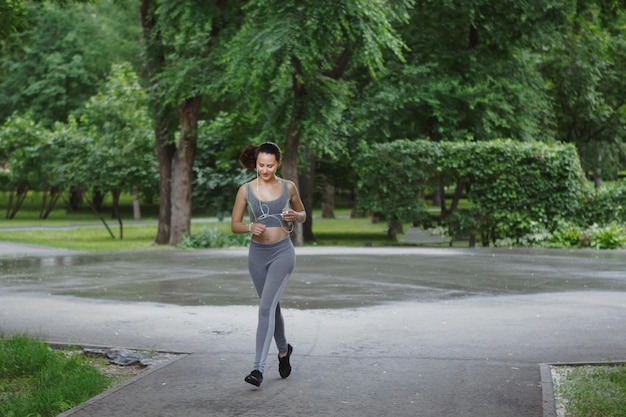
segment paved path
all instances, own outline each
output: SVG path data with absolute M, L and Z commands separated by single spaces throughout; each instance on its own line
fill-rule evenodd
M 544 415 L 540 370 L 541 363 L 615 360 L 626 359 L 626 252 L 560 251 L 488 249 L 368 248 L 306 248 L 298 248 L 298 264 L 282 302 L 290 341 L 294 345 L 293 374 L 284 381 L 278 376 L 275 352 L 271 355 L 261 390 L 242 382 L 252 367 L 256 302 L 246 269 L 246 250 L 237 249 L 88 255 L 38 252 L 35 256 L 0 258 L 0 329 L 6 333 L 30 332 L 53 342 L 163 350 L 190 353 L 64 414 L 71 417 L 138 416 L 415 416 L 514 417 Z

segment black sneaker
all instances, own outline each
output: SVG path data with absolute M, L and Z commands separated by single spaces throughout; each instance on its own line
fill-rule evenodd
M 245 377 L 245 382 L 249 383 L 258 387 L 260 386 L 263 380 L 263 376 L 261 372 L 257 370 L 253 370 L 249 375 Z
M 290 374 L 291 372 L 290 357 L 293 350 L 292 346 L 288 343 L 288 348 L 287 355 L 284 357 L 278 357 L 279 361 L 279 372 L 281 377 L 283 378 L 287 378 Z

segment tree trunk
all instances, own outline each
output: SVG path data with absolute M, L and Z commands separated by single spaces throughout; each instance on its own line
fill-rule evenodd
M 121 191 L 119 188 L 115 188 L 111 190 L 112 198 L 112 218 L 117 220 L 120 216 L 119 211 L 119 201 L 121 193 Z
M 315 155 L 309 154 L 308 170 L 304 175 L 300 175 L 300 192 L 303 203 L 307 213 L 307 217 L 302 226 L 303 242 L 314 242 L 315 239 L 312 228 L 313 224 L 313 218 L 312 214 L 314 198 L 314 183 L 316 160 Z
M 70 195 L 68 205 L 68 211 L 73 212 L 75 212 L 83 201 L 83 197 L 82 190 L 78 189 L 71 189 L 70 191 Z
M 157 28 L 157 23 L 153 13 L 156 6 L 154 0 L 142 0 L 140 12 L 145 50 L 144 54 L 146 71 L 144 75 L 150 87 L 150 103 L 155 130 L 155 144 L 159 166 L 160 185 L 159 190 L 159 212 L 158 229 L 155 244 L 166 244 L 170 242 L 171 218 L 171 195 L 172 163 L 176 149 L 173 135 L 176 121 L 174 109 L 162 104 L 159 94 L 159 84 L 158 75 L 164 65 L 165 55 L 160 34 Z
M 103 224 L 107 230 L 109 234 L 112 239 L 115 239 L 115 236 L 108 225 L 106 221 L 100 212 L 95 206 L 92 197 L 92 199 L 87 202 L 94 213 L 100 220 Z
M 123 224 L 122 217 L 119 211 L 119 201 L 121 193 L 121 189 L 115 188 L 111 191 L 112 195 L 113 204 L 112 214 L 113 218 L 118 220 L 119 230 L 119 239 L 122 240 L 123 238 Z
M 437 188 L 433 189 L 432 204 L 434 206 L 445 206 L 445 190 L 443 184 L 439 183 Z
M 60 188 L 61 187 L 55 186 L 50 188 L 49 195 L 49 199 L 47 205 L 42 209 L 44 210 L 40 215 L 40 219 L 47 219 L 49 215 L 55 207 L 59 197 L 61 195 Z
M 134 186 L 133 189 L 133 216 L 134 220 L 141 220 L 140 202 L 139 200 L 138 191 L 136 186 Z
M 601 171 L 602 155 L 600 151 L 599 150 L 597 161 L 598 159 L 598 164 L 594 169 L 593 173 L 594 185 L 596 189 L 600 188 L 602 185 L 602 169 Z
M 178 245 L 182 240 L 184 236 L 189 235 L 190 231 L 192 211 L 192 194 L 193 164 L 197 147 L 197 138 L 198 118 L 201 100 L 201 96 L 195 96 L 184 101 L 179 110 L 181 133 L 180 141 L 172 162 L 171 215 L 171 231 L 169 244 L 173 246 Z
M 28 183 L 22 180 L 18 185 L 16 194 L 14 202 L 13 197 L 13 192 L 10 193 L 9 204 L 9 209 L 7 213 L 7 219 L 13 219 L 21 207 L 23 202 L 26 198 L 29 188 Z
M 92 198 L 91 200 L 93 205 L 99 213 L 100 211 L 101 213 L 103 206 L 105 197 L 105 193 L 95 188 L 92 192 Z
M 602 177 L 601 168 L 597 167 L 595 168 L 594 169 L 593 177 L 594 181 L 594 186 L 596 189 L 601 187 L 603 182 Z
M 287 143 L 283 165 L 283 176 L 287 179 L 293 181 L 298 189 L 300 189 L 299 184 L 297 163 L 298 159 L 297 156 L 299 141 L 299 132 L 295 132 L 295 127 L 297 124 L 292 118 L 292 122 L 288 131 L 287 139 Z M 293 231 L 291 235 L 292 242 L 296 246 L 303 246 L 304 241 L 303 236 L 303 224 L 295 222 Z
M 43 215 L 45 211 L 47 197 L 48 193 L 47 190 L 43 190 L 42 193 L 42 200 L 40 212 L 39 217 L 39 219 L 43 219 Z
M 155 243 L 160 244 L 165 244 L 169 243 L 171 226 L 171 191 L 172 169 L 172 163 L 176 150 L 176 146 L 170 139 L 169 130 L 164 125 L 164 129 L 155 129 L 156 146 L 159 165 L 159 176 L 160 180 L 159 193 L 159 215 L 157 235 L 155 239 Z M 164 117 L 158 121 L 164 124 Z
M 334 211 L 334 200 L 335 188 L 333 184 L 329 182 L 327 177 L 324 177 L 324 188 L 321 206 L 321 218 L 335 218 Z
M 301 102 L 304 96 L 304 86 L 301 81 L 302 79 L 302 69 L 300 61 L 295 56 L 292 60 L 294 68 L 294 73 L 292 76 L 292 84 L 294 92 L 294 103 L 291 118 L 286 137 L 286 146 L 283 164 L 283 176 L 287 179 L 293 181 L 299 190 L 298 169 L 298 151 L 301 133 L 299 126 L 300 121 L 302 117 L 301 112 Z M 291 237 L 292 241 L 295 246 L 303 246 L 304 242 L 302 224 L 296 222 Z
M 7 209 L 5 216 L 5 219 L 10 219 L 10 214 L 13 202 L 14 195 L 14 191 L 12 190 L 10 190 L 9 194 L 9 198 L 8 202 Z
M 395 243 L 398 239 L 397 240 L 398 233 L 403 233 L 403 225 L 401 222 L 394 220 L 389 220 L 387 226 L 388 224 L 388 229 L 387 236 L 388 234 L 388 239 L 394 241 Z

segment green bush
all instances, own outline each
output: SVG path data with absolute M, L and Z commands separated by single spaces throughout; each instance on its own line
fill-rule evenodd
M 587 246 L 588 242 L 585 238 L 585 236 L 581 227 L 574 223 L 559 219 L 557 222 L 557 226 L 553 232 L 549 236 L 546 242 L 543 246 L 559 248 L 575 248 Z
M 594 224 L 606 225 L 615 222 L 626 222 L 626 181 L 609 184 L 605 184 L 598 188 L 592 189 L 590 185 L 586 192 L 581 209 L 577 216 L 583 224 L 589 225 Z
M 455 206 L 442 210 L 441 221 L 451 237 L 470 234 L 479 236 L 484 246 L 501 239 L 507 238 L 519 241 L 532 234 L 553 229 L 556 219 L 574 217 L 580 212 L 586 182 L 575 147 L 569 144 L 499 140 L 479 142 L 442 142 L 398 140 L 362 149 L 354 167 L 358 176 L 357 189 L 360 212 L 368 211 L 389 221 L 411 221 L 421 217 L 420 212 L 424 210 L 423 191 L 429 187 L 435 189 L 443 185 L 465 192 L 471 208 L 460 212 Z
M 613 222 L 608 225 L 602 226 L 594 225 L 587 227 L 582 227 L 572 221 L 557 220 L 557 227 L 551 232 L 536 223 L 537 228 L 532 232 L 517 238 L 510 238 L 500 239 L 496 241 L 496 246 L 509 247 L 538 247 L 561 248 L 582 248 L 605 249 L 620 249 L 626 246 L 626 226 Z
M 467 196 L 474 208 L 474 214 L 480 221 L 479 231 L 484 244 L 504 238 L 521 238 L 538 230 L 537 224 L 551 230 L 554 219 L 571 217 L 578 212 L 582 199 L 585 181 L 578 155 L 574 146 L 554 143 L 520 142 L 509 140 L 496 140 L 485 142 L 442 143 L 441 158 L 439 170 L 447 177 L 466 182 L 469 190 Z
M 388 143 L 384 143 L 367 146 L 363 143 L 354 164 L 354 168 L 357 175 L 357 211 L 361 213 L 371 213 L 380 219 L 386 220 L 391 223 L 419 221 L 427 216 L 424 201 L 420 197 L 436 174 L 436 163 L 439 150 L 435 143 L 425 140 L 418 140 L 414 141 L 403 139 Z
M 597 249 L 620 249 L 626 245 L 626 228 L 622 223 L 621 225 L 615 222 L 611 222 L 610 224 L 602 226 L 592 225 L 587 231 L 589 238 L 589 247 Z

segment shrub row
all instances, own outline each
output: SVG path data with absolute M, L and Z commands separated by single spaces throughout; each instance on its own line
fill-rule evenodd
M 355 170 L 358 176 L 357 189 L 358 209 L 362 212 L 370 212 L 392 224 L 401 222 L 420 221 L 426 217 L 425 211 L 427 206 L 421 197 L 428 191 L 442 188 L 455 190 L 451 203 L 443 200 L 438 221 L 449 236 L 478 236 L 484 247 L 499 242 L 521 242 L 540 230 L 549 234 L 557 230 L 565 218 L 582 231 L 594 224 L 605 226 L 626 221 L 626 186 L 622 185 L 595 191 L 585 178 L 576 149 L 570 144 L 500 140 L 480 142 L 443 142 L 399 140 L 362 149 L 355 163 Z M 470 208 L 457 209 L 461 193 L 470 202 Z

